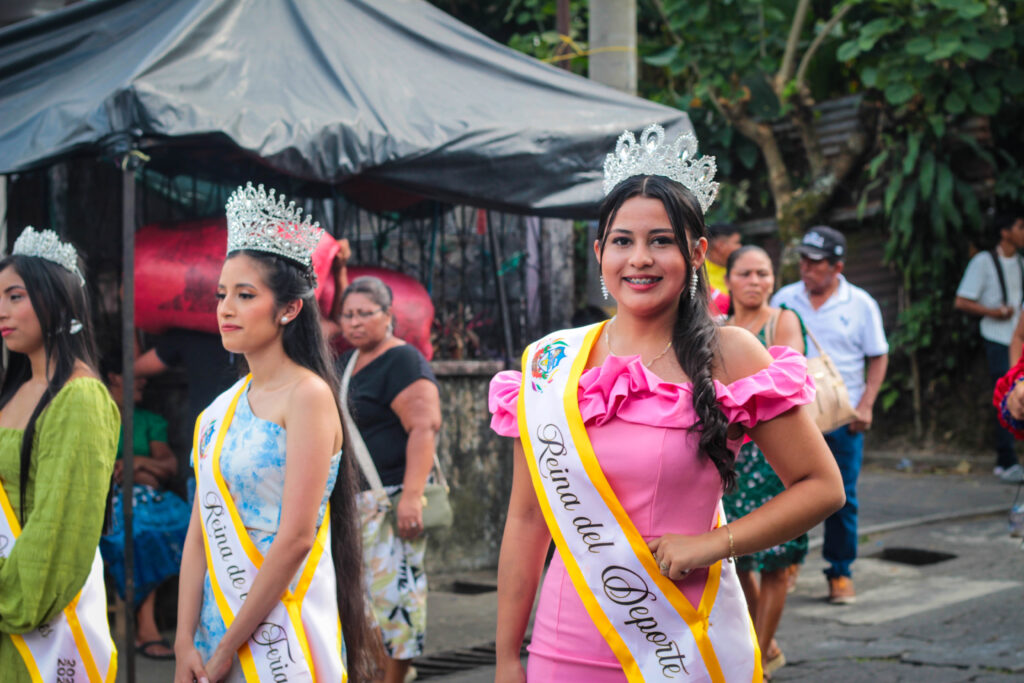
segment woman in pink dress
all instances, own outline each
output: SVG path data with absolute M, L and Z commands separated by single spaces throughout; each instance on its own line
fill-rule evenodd
M 708 244 L 703 215 L 717 188 L 706 174 L 678 173 L 678 165 L 636 158 L 663 153 L 662 137 L 651 138 L 645 130 L 643 144 L 616 150 L 620 164 L 605 165 L 607 196 L 600 209 L 599 236 L 594 246 L 604 284 L 619 306 L 615 319 L 587 329 L 577 362 L 560 367 L 563 346 L 571 353 L 578 330 L 549 336 L 528 350 L 526 383 L 518 372 L 501 372 L 492 380 L 489 401 L 495 431 L 516 438 L 513 485 L 499 564 L 496 681 L 632 681 L 662 678 L 711 681 L 762 680 L 760 661 L 734 569 L 722 561 L 772 546 L 802 534 L 844 503 L 840 473 L 813 421 L 796 407 L 814 399 L 804 357 L 785 347 L 766 350 L 753 335 L 737 327 L 717 328 L 707 310 L 708 285 L 701 269 Z M 599 510 L 573 504 L 561 501 L 582 536 L 588 529 L 591 558 L 583 551 L 577 561 L 566 549 L 573 527 L 555 529 L 557 552 L 545 577 L 534 622 L 526 672 L 518 659 L 559 506 L 537 490 L 560 468 L 538 473 L 536 440 L 525 414 L 526 396 L 539 392 L 568 366 L 567 397 L 575 381 L 579 415 L 602 474 L 629 519 L 618 530 L 586 525 Z M 602 547 L 637 532 L 643 541 L 631 544 L 639 564 L 654 570 L 643 584 L 661 585 L 666 595 L 677 589 L 686 599 L 668 596 L 695 634 L 667 635 L 645 627 L 653 622 L 634 606 L 627 621 L 594 607 L 607 597 L 624 605 L 614 583 L 582 589 L 580 582 Z M 734 455 L 746 433 L 758 444 L 788 489 L 765 506 L 730 525 L 720 515 L 721 494 L 735 483 Z M 639 651 L 646 640 L 659 646 L 658 655 L 624 654 L 624 641 Z M 674 659 L 690 676 L 683 677 L 663 649 L 676 643 L 689 654 Z

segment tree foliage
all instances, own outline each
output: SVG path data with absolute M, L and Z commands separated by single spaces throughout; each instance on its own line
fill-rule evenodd
M 837 57 L 848 62 L 885 117 L 867 171 L 869 181 L 861 200 L 862 211 L 873 193 L 879 192 L 888 235 L 885 257 L 901 276 L 903 287 L 899 325 L 891 341 L 910 362 L 892 373 L 881 400 L 885 408 L 903 395 L 914 396 L 917 415 L 948 386 L 975 337 L 974 322 L 951 310 L 955 289 L 973 245 L 991 248 L 995 240 L 985 234 L 987 210 L 1023 200 L 1020 163 L 1021 135 L 1010 127 L 1020 116 L 1019 98 L 1024 92 L 1022 3 L 996 3 L 983 0 L 876 0 L 857 3 L 846 26 L 847 38 L 838 48 Z

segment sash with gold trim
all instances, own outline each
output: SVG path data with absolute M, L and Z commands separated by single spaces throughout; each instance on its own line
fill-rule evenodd
M 578 402 L 578 382 L 604 323 L 555 333 L 527 347 L 523 357 L 523 379 L 518 406 L 519 431 L 535 491 L 551 534 L 570 577 L 588 613 L 618 659 L 629 681 L 706 681 L 719 683 L 762 680 L 760 653 L 743 594 L 733 563 L 719 562 L 710 567 L 700 603 L 694 607 L 674 583 L 662 575 L 649 548 L 613 492 L 598 463 L 584 425 Z M 716 526 L 726 522 L 720 503 Z
M 282 599 L 265 618 L 238 652 L 246 683 L 290 681 L 347 681 L 347 674 L 342 657 L 342 634 L 336 599 L 336 578 L 330 550 L 329 508 L 309 555 Z M 220 470 L 221 450 L 239 400 L 243 400 L 250 377 L 245 377 L 216 399 L 197 419 L 193 455 L 197 486 L 196 498 L 198 502 L 208 571 L 216 604 L 226 626 L 230 626 L 243 603 L 264 559 L 246 530 Z
M 24 662 L 33 683 L 114 683 L 117 669 L 117 652 L 109 631 L 102 561 L 98 547 L 83 588 L 69 604 L 49 622 L 27 634 L 8 634 Z M 21 528 L 5 491 L 0 487 L 0 557 L 8 557 L 21 533 Z

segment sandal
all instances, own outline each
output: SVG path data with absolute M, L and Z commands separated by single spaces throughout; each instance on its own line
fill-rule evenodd
M 784 655 L 781 650 L 776 650 L 777 654 L 769 658 L 766 657 L 763 663 L 763 673 L 765 677 L 770 679 L 771 675 L 786 664 L 786 660 Z
M 161 639 L 146 642 L 136 645 L 136 652 L 140 655 L 149 659 L 158 660 L 171 660 L 175 659 L 172 646 L 166 639 Z M 153 647 L 162 646 L 171 651 L 167 653 L 155 653 L 150 651 Z

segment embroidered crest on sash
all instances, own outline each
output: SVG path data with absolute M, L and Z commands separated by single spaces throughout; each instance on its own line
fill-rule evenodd
M 544 384 L 550 384 L 560 364 L 566 357 L 567 343 L 561 339 L 555 339 L 536 350 L 531 363 L 532 386 L 535 391 L 542 392 Z

